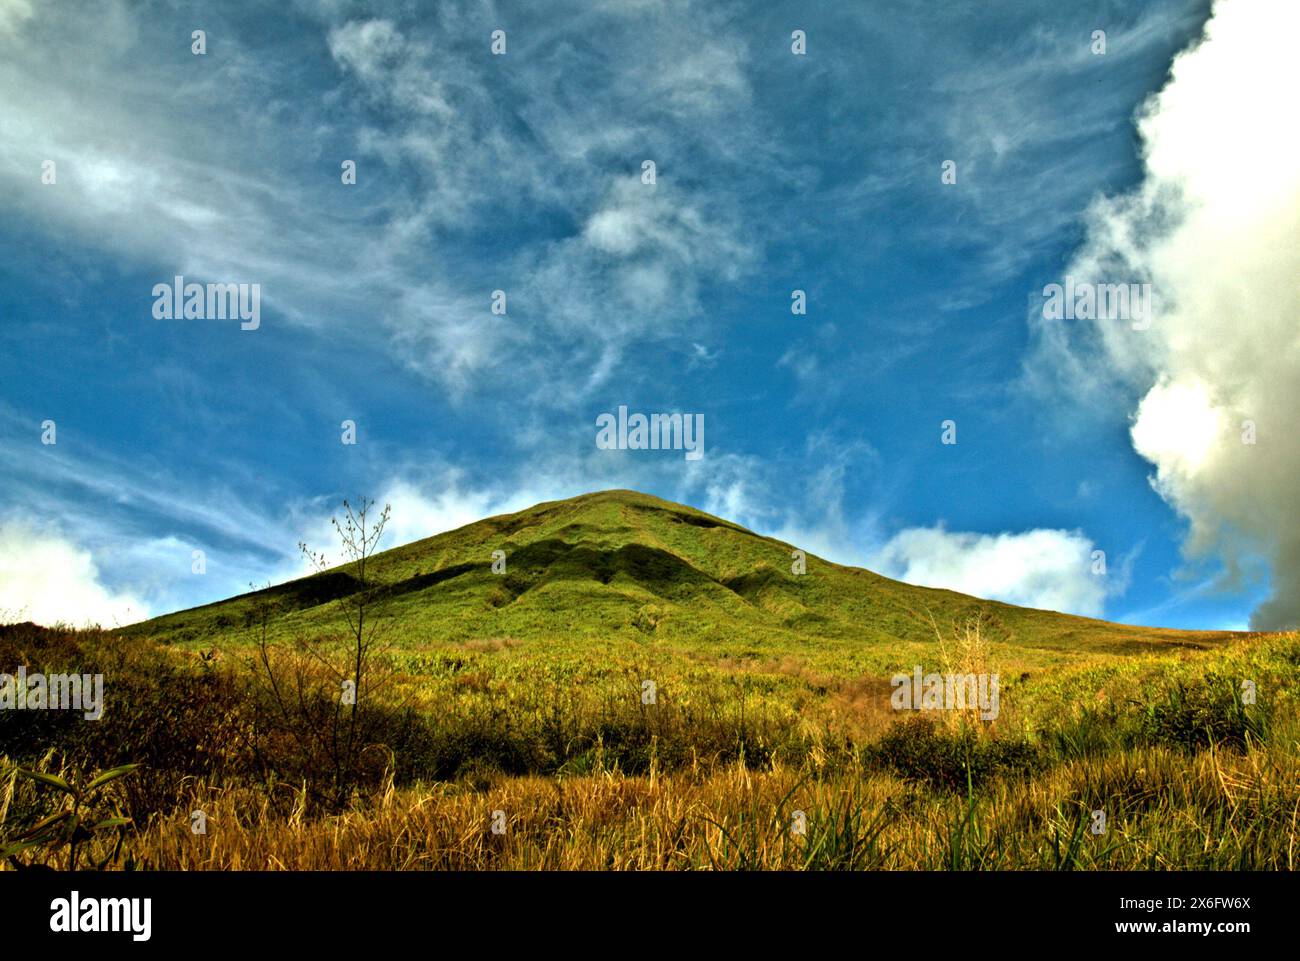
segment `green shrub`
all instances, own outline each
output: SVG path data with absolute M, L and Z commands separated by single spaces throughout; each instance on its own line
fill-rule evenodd
M 1043 767 L 1046 760 L 1041 751 L 1028 741 L 1016 738 L 987 736 L 971 727 L 964 727 L 955 733 L 940 729 L 931 716 L 918 714 L 895 723 L 879 740 L 864 751 L 864 761 L 904 778 L 947 789 L 965 790 L 968 784 L 977 786 L 996 776 L 1026 776 Z
M 1200 682 L 1193 685 L 1180 681 L 1172 683 L 1164 693 L 1164 697 L 1149 705 L 1142 718 L 1140 729 L 1143 737 L 1150 742 L 1191 750 L 1211 744 L 1244 747 L 1249 737 L 1261 742 L 1266 740 L 1268 730 L 1267 713 L 1262 707 L 1243 705 L 1237 684 L 1234 680 L 1211 672 Z

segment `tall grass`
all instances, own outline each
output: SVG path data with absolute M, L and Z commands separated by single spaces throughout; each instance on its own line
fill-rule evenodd
M 437 701 L 411 709 L 388 708 L 377 736 L 385 759 L 372 782 L 331 811 L 314 800 L 292 745 L 259 740 L 256 693 L 237 657 L 213 658 L 90 632 L 0 630 L 0 663 L 26 663 L 30 669 L 104 671 L 110 693 L 103 721 L 88 724 L 64 712 L 0 712 L 0 842 L 43 814 L 35 786 L 10 775 L 17 765 L 68 778 L 124 763 L 142 764 L 119 788 L 132 825 L 123 834 L 124 863 L 159 869 L 959 869 L 1295 869 L 1300 805 L 1299 639 L 1294 635 L 1260 639 L 1245 647 L 1053 675 L 1003 690 L 1009 711 L 993 724 L 949 721 L 944 712 L 914 713 L 878 730 L 808 721 L 783 702 L 763 677 L 738 668 L 730 678 L 704 674 L 665 680 L 653 705 L 641 702 L 644 652 L 635 652 L 600 684 L 575 686 L 542 677 L 522 686 L 491 672 L 464 684 L 465 667 L 434 660 L 421 668 L 440 683 Z M 939 654 L 953 670 L 991 661 L 977 625 Z M 42 851 L 28 849 L 4 866 L 44 863 Z M 1257 683 L 1258 703 L 1242 701 L 1241 678 Z M 205 812 L 207 833 L 191 833 L 192 812 Z M 1092 834 L 1093 811 L 1105 812 L 1106 832 Z M 886 687 L 864 688 L 861 698 L 889 699 Z M 828 683 L 820 696 L 829 702 L 845 690 Z M 505 833 L 493 833 L 494 811 L 504 814 Z
M 688 772 L 653 777 L 609 773 L 556 779 L 534 776 L 498 777 L 483 785 L 389 785 L 373 805 L 322 818 L 309 818 L 302 807 L 278 816 L 262 792 L 246 787 L 206 788 L 192 800 L 208 813 L 208 835 L 192 835 L 185 812 L 155 820 L 133 840 L 132 853 L 146 867 L 166 869 L 616 869 L 808 870 L 813 869 L 978 869 L 1087 870 L 1295 869 L 1300 780 L 1295 754 L 1253 745 L 1241 754 L 1201 753 L 1192 758 L 1168 747 L 1129 751 L 1104 761 L 1089 759 L 1061 765 L 1032 780 L 1003 779 L 969 794 L 932 792 L 883 773 L 843 771 L 821 781 L 784 766 L 758 773 L 735 763 L 697 777 Z M 1091 834 L 1091 810 L 1108 810 L 1106 834 Z M 506 833 L 492 834 L 492 811 L 505 812 Z M 804 834 L 791 829 L 796 809 L 807 816 Z

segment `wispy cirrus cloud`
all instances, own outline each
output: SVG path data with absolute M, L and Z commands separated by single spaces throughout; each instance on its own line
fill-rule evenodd
M 751 104 L 744 43 L 724 37 L 683 44 L 695 29 L 674 18 L 616 8 L 583 12 L 563 28 L 528 20 L 504 58 L 489 53 L 485 10 L 471 5 L 439 7 L 432 22 L 406 20 L 396 5 L 390 15 L 351 19 L 326 15 L 317 38 L 267 49 L 230 13 L 207 22 L 208 54 L 194 57 L 188 49 L 189 19 L 177 11 L 156 21 L 139 21 L 125 4 L 112 3 L 92 17 L 75 3 L 14 20 L 1 73 L 8 94 L 0 108 L 0 191 L 37 231 L 67 235 L 164 276 L 258 282 L 280 319 L 323 335 L 355 338 L 381 323 L 390 356 L 458 397 L 494 387 L 503 367 L 524 371 L 539 403 L 561 403 L 611 378 L 632 343 L 667 339 L 688 320 L 707 323 L 700 299 L 702 283 L 733 282 L 754 262 L 756 232 L 723 180 L 705 186 L 685 165 L 743 163 L 766 151 L 745 112 Z M 281 72 L 287 57 L 319 88 L 319 101 L 304 105 Z M 616 62 L 578 40 L 586 28 L 632 54 Z M 510 323 L 488 311 L 494 288 L 512 296 Z M 513 243 L 499 243 L 503 217 L 531 224 Z M 339 183 L 343 158 L 360 165 L 355 190 Z M 656 186 L 638 180 L 644 158 L 661 165 Z M 495 247 L 492 272 L 463 250 Z M 56 163 L 57 184 L 41 184 L 41 164 Z M 57 48 L 63 68 L 48 69 Z

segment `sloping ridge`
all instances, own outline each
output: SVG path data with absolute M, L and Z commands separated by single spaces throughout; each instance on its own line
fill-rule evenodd
M 1172 642 L 1201 646 L 1227 635 L 1134 627 L 977 599 L 950 591 L 918 587 L 806 555 L 806 574 L 792 572 L 794 547 L 693 508 L 634 491 L 611 490 L 540 504 L 517 513 L 494 516 L 374 555 L 367 568 L 373 597 L 389 602 L 395 617 L 421 636 L 544 635 L 547 630 L 632 630 L 669 635 L 675 624 L 699 622 L 719 633 L 874 641 L 931 639 L 936 624 L 978 615 L 999 639 L 1050 646 L 1090 643 L 1128 647 L 1135 643 Z M 332 602 L 360 588 L 352 570 L 343 566 L 327 572 L 123 628 L 129 633 L 189 641 L 241 628 L 261 604 L 270 604 L 277 618 L 325 621 L 337 612 Z M 496 551 L 505 553 L 506 571 L 495 574 L 491 565 Z

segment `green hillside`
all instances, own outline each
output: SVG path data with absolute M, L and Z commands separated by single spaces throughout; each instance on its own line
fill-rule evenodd
M 85 724 L 67 712 L 0 712 L 0 755 L 50 771 L 140 763 L 127 799 L 143 830 L 130 849 L 149 866 L 234 870 L 243 867 L 773 867 L 1277 869 L 1294 867 L 1300 637 L 1137 628 L 912 586 L 808 555 L 806 574 L 792 573 L 791 546 L 696 510 L 630 491 L 604 491 L 492 518 L 372 556 L 362 594 L 355 569 L 346 567 L 115 631 L 0 627 L 0 659 L 41 669 L 103 672 L 113 697 L 101 723 Z M 892 702 L 891 675 L 917 669 L 998 679 L 993 712 L 909 710 Z M 356 667 L 346 618 L 361 602 L 378 639 L 363 670 Z M 246 825 L 195 842 L 188 825 L 193 810 L 215 811 L 213 823 Z M 792 840 L 788 824 L 794 808 L 808 814 L 808 837 Z M 47 814 L 30 789 L 18 799 L 29 821 Z M 1110 834 L 1094 839 L 1087 826 L 1097 809 L 1107 812 Z M 504 839 L 486 826 L 498 809 L 511 819 Z M 493 573 L 493 552 L 506 552 L 506 571 Z
M 909 665 L 934 647 L 936 627 L 943 633 L 978 614 L 987 637 L 1019 666 L 1036 667 L 1176 648 L 1207 648 L 1230 640 L 1233 634 L 1134 627 L 978 599 L 949 591 L 918 587 L 807 555 L 805 574 L 792 574 L 792 545 L 761 536 L 721 518 L 637 492 L 612 490 L 541 504 L 514 514 L 497 516 L 374 555 L 368 575 L 377 600 L 392 619 L 394 641 L 403 647 L 497 641 L 501 644 L 589 640 L 744 659 L 795 656 L 832 673 L 859 671 L 878 673 Z M 135 625 L 124 630 L 168 642 L 205 644 L 238 642 L 256 605 L 269 603 L 275 611 L 271 633 L 309 635 L 339 627 L 338 598 L 357 590 L 352 570 L 341 566 L 325 573 Z M 506 573 L 492 573 L 493 551 L 506 552 Z

